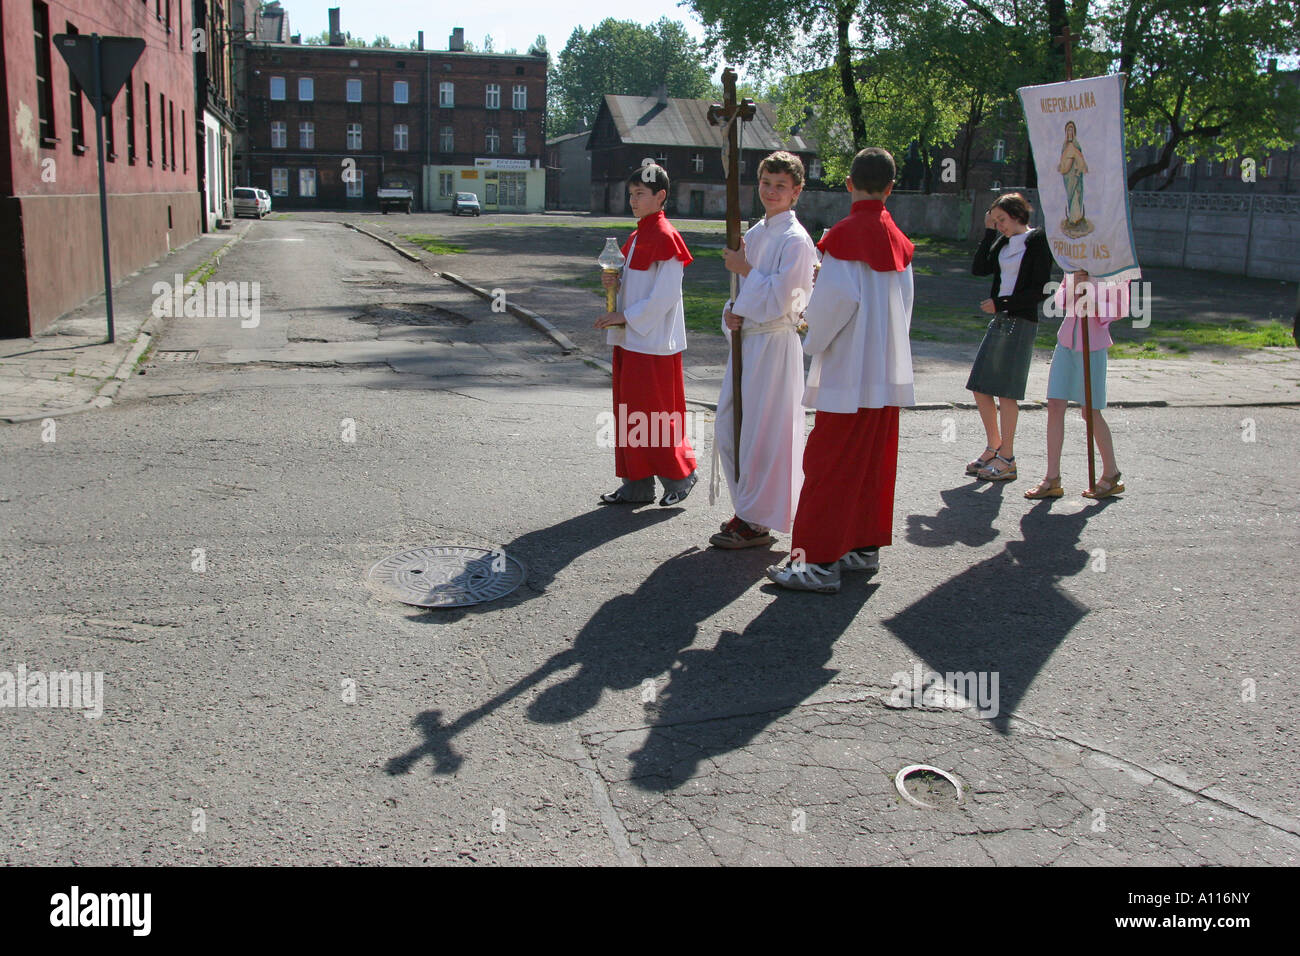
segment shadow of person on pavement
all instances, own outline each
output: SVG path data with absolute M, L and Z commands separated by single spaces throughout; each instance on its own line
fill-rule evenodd
M 615 691 L 639 688 L 643 680 L 660 676 L 672 667 L 682 649 L 693 644 L 700 624 L 737 599 L 762 576 L 762 568 L 774 560 L 769 550 L 732 555 L 735 560 L 724 560 L 715 552 L 692 548 L 662 563 L 631 592 L 613 596 L 601 606 L 582 628 L 570 648 L 555 655 L 495 697 L 445 725 L 438 710 L 424 711 L 412 723 L 427 737 L 424 743 L 385 765 L 389 774 L 405 773 L 423 756 L 433 756 L 437 773 L 453 773 L 463 760 L 452 746 L 453 737 L 557 673 L 577 666 L 576 671 L 540 694 L 527 708 L 528 718 L 539 723 L 563 723 L 581 716 L 595 706 L 606 689 Z
M 906 537 L 909 543 L 925 547 L 942 547 L 957 543 L 978 547 L 995 539 L 998 534 L 994 524 L 1003 501 L 1004 482 L 977 482 L 973 480 L 968 484 L 939 492 L 944 504 L 934 516 L 914 514 L 907 517 Z
M 647 791 L 667 791 L 690 781 L 701 763 L 747 745 L 766 729 L 826 685 L 840 672 L 826 667 L 836 641 L 851 626 L 872 594 L 880 587 L 864 575 L 845 572 L 841 592 L 835 595 L 798 593 L 772 588 L 763 588 L 775 597 L 742 633 L 723 632 L 715 647 L 686 650 L 673 668 L 668 686 L 659 694 L 656 718 L 642 746 L 630 755 L 632 784 Z
M 1009 717 L 1022 700 L 1033 680 L 1074 627 L 1087 615 L 1088 609 L 1058 587 L 1058 582 L 1086 569 L 1091 554 L 1077 545 L 1089 518 L 1111 503 L 1110 498 L 1076 514 L 1051 514 L 1050 501 L 1039 502 L 1020 521 L 1023 540 L 1008 542 L 1000 553 L 966 569 L 884 623 L 930 671 L 940 674 L 983 672 L 997 679 L 998 713 L 989 715 L 990 723 L 1001 733 L 1009 733 Z M 896 672 L 911 672 L 913 661 L 899 662 Z

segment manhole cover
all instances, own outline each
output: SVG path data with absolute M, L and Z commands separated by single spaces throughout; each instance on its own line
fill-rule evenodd
M 458 546 L 434 546 L 405 551 L 383 559 L 371 568 L 367 577 L 368 582 L 386 595 L 406 604 L 423 607 L 461 607 L 499 599 L 515 590 L 526 577 L 522 563 L 500 551 Z
M 197 350 L 159 350 L 155 354 L 158 361 L 174 362 L 189 361 L 197 360 Z
M 908 803 L 925 809 L 948 810 L 958 806 L 962 799 L 962 788 L 960 782 L 952 775 L 938 768 L 927 765 L 910 765 L 901 769 L 895 776 L 895 785 L 899 793 Z

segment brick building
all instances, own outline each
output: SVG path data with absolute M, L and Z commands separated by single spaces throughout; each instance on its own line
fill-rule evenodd
M 424 51 L 422 31 L 418 49 L 375 49 L 344 46 L 337 9 L 331 11 L 329 47 L 253 40 L 248 51 L 248 152 L 245 164 L 252 184 L 270 190 L 277 208 L 377 208 L 376 189 L 399 184 L 412 189 L 418 210 L 449 209 L 454 192 L 475 192 L 485 211 L 541 211 L 545 200 L 544 142 L 546 54 L 510 55 L 466 52 L 461 28 L 452 34 L 446 51 Z
M 672 98 L 662 94 L 655 96 L 606 95 L 595 120 L 587 145 L 591 153 L 590 212 L 601 214 L 629 214 L 625 183 L 627 176 L 646 158 L 653 158 L 668 171 L 672 186 L 666 208 L 671 216 L 723 217 L 726 209 L 726 182 L 721 153 L 722 131 L 707 122 L 710 101 Z M 753 182 L 758 163 L 773 150 L 785 149 L 802 158 L 810 186 L 820 185 L 821 169 L 814 144 L 800 134 L 778 131 L 773 107 L 759 102 L 754 119 L 744 124 L 741 146 L 741 208 L 753 215 L 763 215 Z
M 3 8 L 0 102 L 6 120 L 0 124 L 0 336 L 26 336 L 37 332 L 103 289 L 94 111 L 53 43 L 53 35 L 71 33 L 143 37 L 147 46 L 113 105 L 106 126 L 105 155 L 112 271 L 115 277 L 125 276 L 196 236 L 201 228 L 201 201 L 196 186 L 194 140 L 195 88 L 190 36 L 193 15 L 188 0 L 10 0 Z

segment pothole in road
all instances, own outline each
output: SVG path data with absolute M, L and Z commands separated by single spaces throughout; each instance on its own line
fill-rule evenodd
M 401 326 L 418 326 L 435 328 L 462 327 L 471 324 L 471 320 L 451 311 L 422 303 L 398 304 L 389 304 L 370 306 L 359 316 L 353 318 L 357 321 L 382 327 Z
M 910 765 L 901 769 L 895 776 L 895 786 L 901 796 L 909 803 L 917 807 L 942 811 L 955 809 L 961 804 L 963 794 L 960 782 L 952 775 L 938 768 L 927 765 Z

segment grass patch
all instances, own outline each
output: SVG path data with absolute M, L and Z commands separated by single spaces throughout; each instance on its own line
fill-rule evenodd
M 466 252 L 466 247 L 446 241 L 438 237 L 426 234 L 410 234 L 401 237 L 434 255 L 451 255 Z
M 965 242 L 942 237 L 921 235 L 907 237 L 913 242 L 917 253 L 928 256 L 949 257 L 968 260 L 972 257 L 974 248 Z
M 725 292 L 683 292 L 683 301 L 686 328 L 691 332 L 707 333 L 722 336 L 721 321 L 722 309 L 730 296 Z

